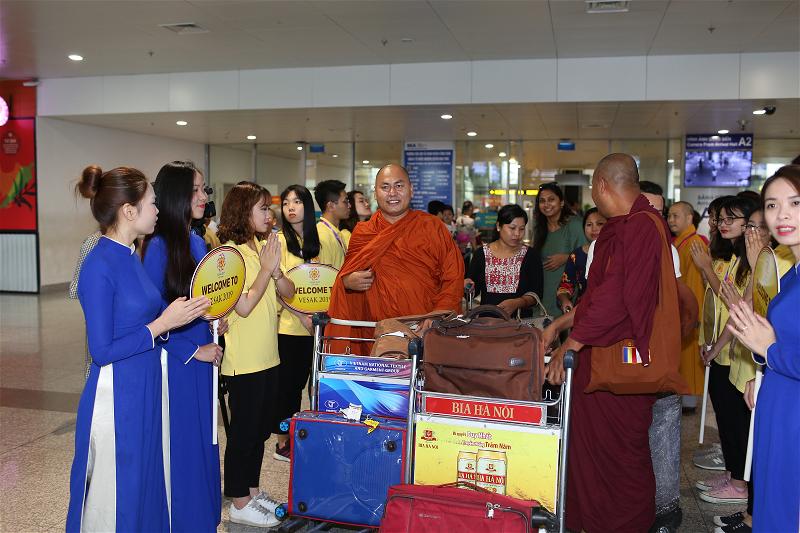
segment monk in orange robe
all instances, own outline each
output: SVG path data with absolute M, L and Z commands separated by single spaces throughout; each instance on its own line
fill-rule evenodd
M 447 228 L 438 217 L 410 208 L 413 189 L 406 170 L 398 164 L 389 164 L 380 169 L 376 177 L 375 194 L 378 205 L 378 212 L 368 221 L 357 224 L 351 237 L 344 263 L 333 286 L 328 314 L 337 319 L 373 321 L 402 316 L 425 314 L 435 311 L 460 311 L 463 291 L 464 265 L 462 257 Z M 371 338 L 373 333 L 368 328 L 354 328 L 331 324 L 326 329 L 326 335 Z M 368 343 L 350 343 L 352 354 L 367 354 L 371 347 Z
M 706 249 L 706 244 L 698 233 L 692 221 L 694 209 L 692 205 L 687 202 L 680 201 L 675 203 L 670 207 L 668 217 L 668 224 L 675 237 L 673 244 L 678 251 L 680 260 L 681 280 L 693 293 L 700 309 L 702 309 L 705 285 L 702 273 L 697 267 L 692 259 L 691 250 L 695 243 Z M 682 339 L 682 346 L 680 366 L 680 372 L 689 386 L 689 394 L 693 396 L 701 395 L 703 391 L 705 369 L 700 358 L 698 339 L 699 335 L 699 329 L 695 329 L 692 334 Z M 684 403 L 690 407 L 696 405 L 696 398 L 693 403 Z

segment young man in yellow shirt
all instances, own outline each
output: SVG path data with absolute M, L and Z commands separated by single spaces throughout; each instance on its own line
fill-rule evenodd
M 317 224 L 317 230 L 319 235 L 321 248 L 329 248 L 333 259 L 331 266 L 341 269 L 347 249 L 347 242 L 342 233 L 338 228 L 341 221 L 349 216 L 350 207 L 347 195 L 345 191 L 346 187 L 345 183 L 337 180 L 326 180 L 318 183 L 314 190 L 314 196 L 322 214 Z

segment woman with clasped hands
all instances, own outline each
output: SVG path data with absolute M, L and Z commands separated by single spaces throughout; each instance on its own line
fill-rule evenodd
M 800 441 L 800 329 L 798 325 L 797 313 L 800 306 L 800 165 L 789 165 L 783 167 L 764 183 L 762 190 L 765 220 L 773 237 L 782 245 L 788 246 L 792 250 L 796 263 L 781 279 L 781 291 L 770 303 L 766 319 L 756 314 L 749 303 L 744 301 L 730 309 L 729 331 L 743 344 L 753 351 L 756 362 L 764 366 L 764 377 L 757 400 L 753 454 L 754 477 L 760 481 L 755 485 L 753 520 L 753 532 L 800 531 L 800 456 L 797 452 L 797 446 Z

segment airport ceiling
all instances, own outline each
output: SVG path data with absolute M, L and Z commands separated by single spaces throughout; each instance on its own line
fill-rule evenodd
M 123 0 L 72 1 L 4 0 L 0 5 L 0 76 L 4 78 L 65 77 L 268 68 L 532 58 L 660 55 L 671 54 L 763 52 L 800 50 L 800 0 L 630 0 L 628 13 L 588 14 L 584 0 L 479 1 L 459 0 L 313 1 Z M 194 22 L 202 31 L 177 33 L 160 25 Z M 83 55 L 84 60 L 76 63 L 66 58 L 70 54 Z
M 755 134 L 756 138 L 779 138 L 800 139 L 800 99 L 778 99 L 774 100 L 725 100 L 665 102 L 554 103 L 435 106 L 407 106 L 180 112 L 68 116 L 58 117 L 71 121 L 146 134 L 212 144 L 248 143 L 247 135 L 255 135 L 258 143 L 325 142 L 428 140 L 467 140 L 498 141 L 561 139 L 586 140 L 623 139 L 658 139 L 679 138 L 688 133 L 712 133 L 724 128 L 733 133 L 743 131 Z M 775 114 L 755 116 L 751 112 L 767 105 L 775 107 Z M 440 118 L 443 113 L 453 115 L 449 121 Z M 178 120 L 189 122 L 184 126 L 175 125 Z M 476 137 L 467 137 L 469 130 L 477 133 Z

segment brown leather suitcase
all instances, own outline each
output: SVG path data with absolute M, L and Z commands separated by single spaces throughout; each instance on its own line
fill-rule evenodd
M 528 401 L 540 401 L 544 376 L 544 354 L 540 331 L 531 325 L 511 318 L 501 309 L 495 306 L 479 306 L 463 317 L 450 318 L 436 322 L 423 336 L 423 359 L 424 389 L 428 391 L 464 395 Z M 494 317 L 479 316 L 486 313 Z

